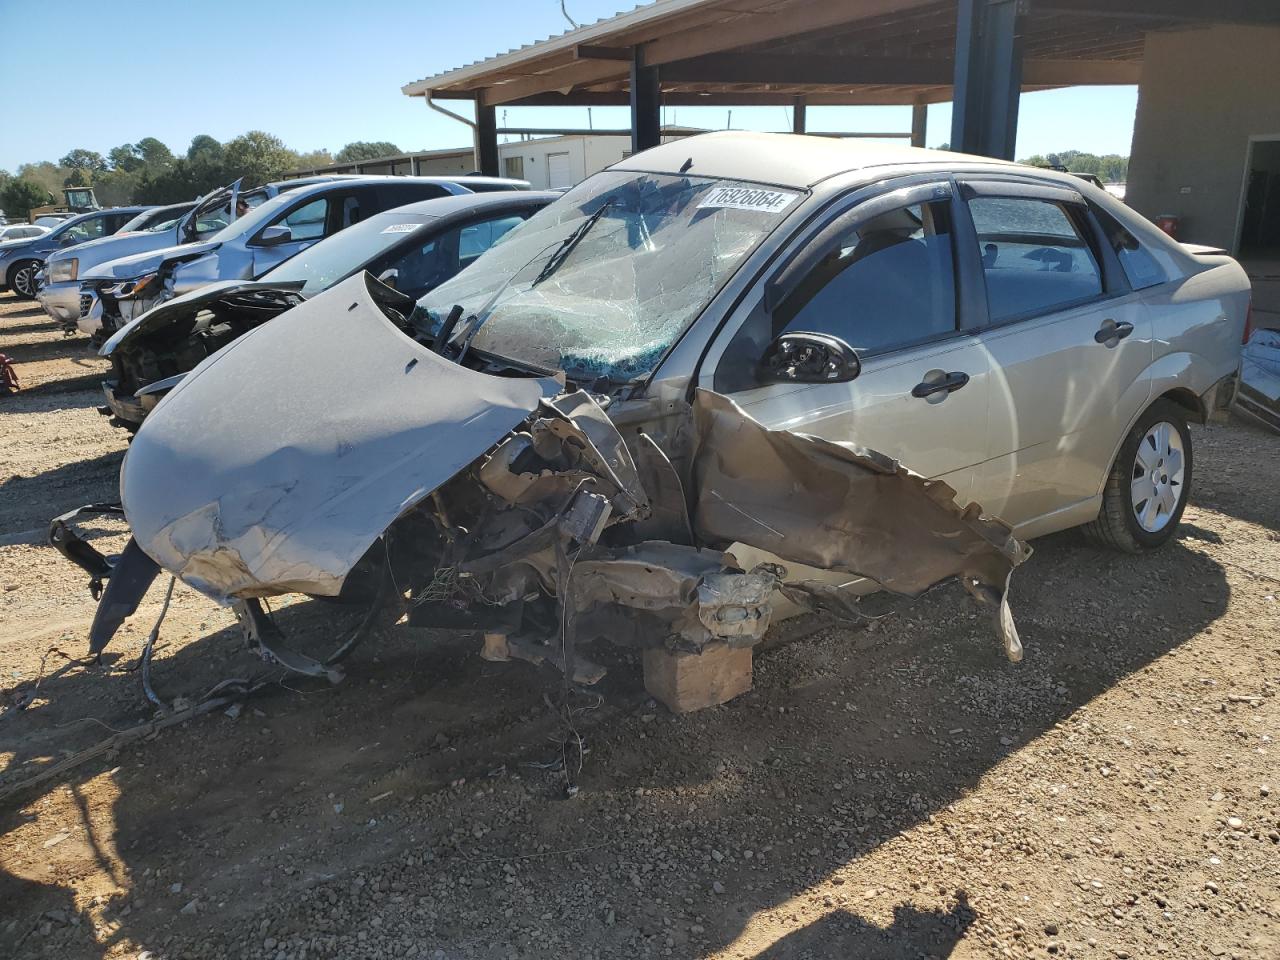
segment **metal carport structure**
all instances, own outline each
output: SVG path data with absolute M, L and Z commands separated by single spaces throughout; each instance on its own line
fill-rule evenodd
M 402 87 L 403 94 L 435 100 L 468 100 L 474 102 L 476 152 L 480 172 L 498 175 L 496 107 L 629 105 L 633 150 L 658 145 L 661 106 L 782 104 L 793 108 L 793 130 L 804 133 L 807 105 L 913 104 L 913 142 L 923 143 L 925 106 L 953 100 L 952 150 L 1012 159 L 1020 92 L 1078 85 L 1139 84 L 1147 33 L 1215 23 L 1280 23 L 1278 0 L 948 0 L 660 0 L 625 13 Z

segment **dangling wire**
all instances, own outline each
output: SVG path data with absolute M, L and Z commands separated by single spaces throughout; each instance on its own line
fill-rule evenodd
M 154 646 L 158 638 L 160 629 L 169 607 L 176 580 L 176 576 L 171 576 L 166 592 L 161 611 L 154 626 L 148 636 L 141 660 L 141 670 L 143 689 L 148 700 L 165 713 L 170 712 L 171 707 L 158 697 L 151 685 L 150 678 L 150 667 Z

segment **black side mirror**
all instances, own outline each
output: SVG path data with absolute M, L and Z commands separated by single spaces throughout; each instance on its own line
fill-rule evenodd
M 291 231 L 289 227 L 281 225 L 273 225 L 265 228 L 261 233 L 258 240 L 259 244 L 265 246 L 275 245 L 290 242 L 292 239 Z
M 856 378 L 861 372 L 860 360 L 851 346 L 838 337 L 814 332 L 794 332 L 781 334 L 769 346 L 758 364 L 758 377 L 763 382 L 822 383 L 848 382 Z

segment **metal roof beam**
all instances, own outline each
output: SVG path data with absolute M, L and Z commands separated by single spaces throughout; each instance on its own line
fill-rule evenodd
M 845 57 L 759 54 L 746 55 L 718 54 L 667 64 L 661 68 L 662 83 L 741 84 L 787 84 L 829 86 L 873 84 L 913 85 L 951 85 L 956 67 L 951 59 Z M 1023 76 L 1026 84 L 1077 85 L 1136 84 L 1140 79 L 1141 63 L 1131 61 L 1054 60 L 1027 60 Z
M 1211 4 L 1201 0 L 1036 0 L 1034 7 L 1036 12 L 1056 12 L 1124 20 L 1158 20 L 1208 24 L 1218 23 L 1280 24 L 1280 5 L 1274 0 L 1215 0 Z
M 894 13 L 929 4 L 933 0 L 858 0 L 858 2 L 825 2 L 777 3 L 761 10 L 743 13 L 734 18 L 657 37 L 645 44 L 646 64 L 658 65 L 766 42 L 780 42 L 791 36 L 849 25 L 854 22 L 888 13 Z

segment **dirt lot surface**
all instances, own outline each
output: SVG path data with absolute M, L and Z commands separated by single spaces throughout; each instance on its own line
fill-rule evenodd
M 1027 653 L 1023 664 L 1006 663 L 984 610 L 948 587 L 865 627 L 793 620 L 756 660 L 755 691 L 724 707 L 675 717 L 644 697 L 637 659 L 614 649 L 594 654 L 611 668 L 598 703 L 580 700 L 574 722 L 586 745 L 576 797 L 566 798 L 557 762 L 579 757 L 543 696 L 559 691 L 553 676 L 527 664 L 481 661 L 476 640 L 396 627 L 357 650 L 342 684 L 284 678 L 244 702 L 69 761 L 158 715 L 144 700 L 135 664 L 164 596 L 160 581 L 98 666 L 77 663 L 94 607 L 82 575 L 41 543 L 49 518 L 84 502 L 111 499 L 127 439 L 95 412 L 100 362 L 81 338 L 64 340 L 39 311 L 0 296 L 0 350 L 18 361 L 23 393 L 0 401 L 0 710 L 28 696 L 47 659 L 30 707 L 0 717 L 0 957 L 205 958 L 775 957 L 779 958 L 1280 957 L 1280 601 L 1280 439 L 1244 425 L 1195 429 L 1196 487 L 1178 541 L 1150 557 L 1099 553 L 1071 532 L 1045 539 L 1015 576 L 1012 597 Z M 279 676 L 245 650 L 230 614 L 178 585 L 152 676 L 161 697 L 195 703 L 221 679 Z M 349 626 L 334 605 L 302 600 L 276 611 L 298 647 L 320 651 Z M 120 549 L 122 526 L 91 527 L 101 549 Z M 29 784 L 64 761 L 65 771 Z

